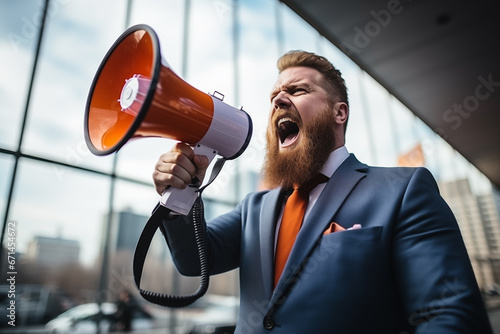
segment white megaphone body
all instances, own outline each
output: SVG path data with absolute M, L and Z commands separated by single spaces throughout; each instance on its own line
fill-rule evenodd
M 242 154 L 248 145 L 252 134 L 252 121 L 248 114 L 241 109 L 234 108 L 223 102 L 219 96 L 204 93 L 191 86 L 176 75 L 161 55 L 158 38 L 153 29 L 146 25 L 136 25 L 128 29 L 119 37 L 103 59 L 91 86 L 87 102 L 85 117 L 85 139 L 90 151 L 97 155 L 106 155 L 118 151 L 129 139 L 144 137 L 163 137 L 193 145 L 196 154 L 206 155 L 211 160 L 217 155 L 231 160 Z M 197 196 L 197 186 L 190 186 L 182 190 L 170 188 L 162 195 L 160 203 L 168 209 L 187 216 Z

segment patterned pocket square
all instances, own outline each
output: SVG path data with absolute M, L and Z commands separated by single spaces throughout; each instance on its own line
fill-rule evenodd
M 326 235 L 332 233 L 346 230 L 346 229 L 337 223 L 333 222 L 331 222 L 331 223 L 328 227 L 324 232 L 323 235 Z M 353 226 L 347 229 L 348 230 L 352 230 L 359 229 L 363 228 L 361 224 L 354 224 Z

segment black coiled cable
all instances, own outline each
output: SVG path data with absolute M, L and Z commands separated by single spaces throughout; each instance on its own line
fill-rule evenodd
M 205 233 L 206 225 L 204 219 L 204 207 L 201 199 L 201 195 L 204 189 L 212 183 L 221 170 L 226 160 L 222 157 L 215 162 L 209 181 L 204 186 L 197 190 L 198 195 L 192 209 L 192 216 L 196 241 L 200 262 L 200 269 L 201 281 L 198 289 L 193 295 L 179 296 L 169 295 L 147 291 L 140 288 L 140 283 L 145 259 L 151 242 L 156 231 L 160 226 L 164 218 L 166 218 L 172 211 L 159 204 L 157 205 L 147 223 L 138 241 L 134 255 L 133 264 L 134 279 L 137 287 L 142 297 L 147 300 L 157 305 L 176 308 L 188 306 L 206 293 L 209 284 L 208 253 L 208 249 L 205 238 Z M 193 180 L 193 184 L 199 183 L 198 179 Z
M 204 208 L 200 193 L 195 202 L 192 213 L 195 236 L 200 262 L 200 270 L 201 278 L 200 285 L 197 291 L 191 295 L 179 296 L 170 295 L 148 291 L 141 289 L 140 284 L 145 257 L 149 248 L 149 245 L 155 232 L 159 226 L 163 218 L 169 214 L 164 210 L 169 210 L 160 205 L 156 208 L 143 231 L 140 237 L 138 245 L 134 257 L 133 270 L 134 268 L 134 278 L 137 286 L 142 297 L 148 301 L 161 306 L 176 308 L 190 305 L 205 294 L 209 285 L 208 251 L 205 239 L 205 231 Z M 147 242 L 146 247 L 143 247 L 145 242 Z

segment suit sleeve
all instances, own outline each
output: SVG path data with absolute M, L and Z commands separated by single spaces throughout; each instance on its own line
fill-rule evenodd
M 485 307 L 456 221 L 448 206 L 439 194 L 437 186 L 430 172 L 423 168 L 418 168 L 412 176 L 403 197 L 395 228 L 393 254 L 396 279 L 402 300 L 406 308 L 409 324 L 414 327 L 416 333 L 434 334 L 459 333 L 492 333 Z
M 203 219 L 205 226 L 204 233 L 209 255 L 209 269 L 211 275 L 222 273 L 239 267 L 239 261 L 241 230 L 241 203 L 237 208 L 207 223 Z M 172 255 L 173 262 L 181 274 L 187 276 L 200 276 L 200 263 L 195 236 L 193 221 L 193 211 L 187 216 L 165 217 L 161 226 L 161 229 Z

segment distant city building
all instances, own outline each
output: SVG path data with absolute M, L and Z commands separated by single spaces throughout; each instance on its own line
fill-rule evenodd
M 116 212 L 114 225 L 116 228 L 116 237 L 115 248 L 117 251 L 122 250 L 127 250 L 134 251 L 138 240 L 141 233 L 149 217 L 142 215 L 136 214 L 129 210 L 125 210 L 117 213 Z
M 80 245 L 78 241 L 74 240 L 65 239 L 57 237 L 36 236 L 29 242 L 26 254 L 26 259 L 35 262 L 37 265 L 49 267 L 56 267 L 79 262 L 80 249 Z
M 494 197 L 492 192 L 477 195 L 473 194 L 468 179 L 458 180 L 440 183 L 440 189 L 443 196 L 449 205 L 456 217 L 475 272 L 476 278 L 480 287 L 484 287 L 491 284 L 500 284 L 500 220 Z
M 500 216 L 500 188 L 497 188 L 493 187 L 493 196 L 494 200 L 498 215 Z

